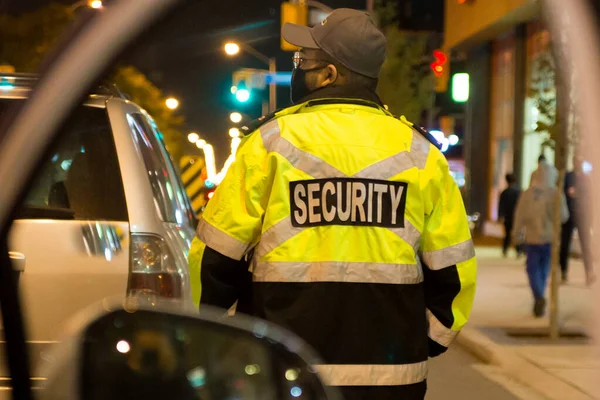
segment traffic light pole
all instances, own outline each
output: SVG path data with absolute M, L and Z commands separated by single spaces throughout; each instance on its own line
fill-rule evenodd
M 277 72 L 276 63 L 276 59 L 273 57 L 268 57 L 262 53 L 258 51 L 251 46 L 245 43 L 242 43 L 241 46 L 243 50 L 251 54 L 255 57 L 268 65 L 270 74 L 274 74 Z M 276 88 L 276 83 L 272 80 L 269 85 L 269 112 L 273 112 L 277 109 Z
M 269 84 L 269 112 L 272 113 L 276 111 L 277 107 L 277 101 L 276 84 L 273 78 Z M 269 71 L 274 78 L 274 74 L 277 72 L 276 63 L 276 59 L 272 56 L 269 60 Z

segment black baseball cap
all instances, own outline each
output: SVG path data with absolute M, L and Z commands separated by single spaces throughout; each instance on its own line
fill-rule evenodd
M 352 71 L 373 78 L 377 78 L 385 59 L 386 47 L 386 39 L 384 35 L 374 24 L 368 13 L 353 9 L 341 8 L 335 10 L 324 20 L 319 24 L 311 28 L 286 22 L 282 28 L 282 37 L 288 42 L 298 47 L 310 49 L 320 49 Z

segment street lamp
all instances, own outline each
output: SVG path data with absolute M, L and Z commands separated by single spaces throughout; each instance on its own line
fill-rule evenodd
M 230 119 L 233 123 L 237 123 L 241 122 L 242 118 L 242 117 L 241 113 L 237 112 L 232 112 L 230 115 Z
M 170 98 L 167 98 L 165 103 L 166 103 L 167 108 L 174 110 L 179 107 L 179 101 L 176 99 L 172 97 L 168 97 Z
M 230 56 L 238 55 L 241 50 L 244 50 L 263 62 L 268 65 L 269 73 L 274 75 L 276 72 L 276 59 L 273 57 L 269 57 L 258 51 L 251 46 L 245 43 L 240 44 L 233 42 L 227 42 L 224 46 L 225 53 Z M 273 79 L 269 84 L 269 106 L 270 112 L 276 111 L 276 85 Z M 236 97 L 239 101 L 243 102 L 248 100 L 240 100 L 237 96 L 239 89 L 236 93 Z
M 234 127 L 229 130 L 229 136 L 232 138 L 238 138 L 240 137 L 240 133 L 239 129 Z
M 207 144 L 207 143 L 204 139 L 200 139 L 195 142 L 195 143 L 198 148 L 203 149 Z
M 229 42 L 224 45 L 224 49 L 227 55 L 235 55 L 239 53 L 240 52 L 240 48 L 238 44 L 233 42 Z
M 190 132 L 192 133 L 188 134 L 188 138 L 189 142 L 194 143 L 196 143 L 199 139 L 199 135 L 196 133 L 194 132 Z
M 71 11 L 74 11 L 81 7 L 87 6 L 88 7 L 95 9 L 99 9 L 103 8 L 103 2 L 100 0 L 82 0 L 73 4 L 70 8 Z

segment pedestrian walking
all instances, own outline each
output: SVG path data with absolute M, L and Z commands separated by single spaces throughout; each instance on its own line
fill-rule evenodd
M 514 215 L 520 193 L 520 189 L 516 183 L 516 180 L 513 174 L 507 174 L 505 178 L 508 186 L 501 194 L 500 196 L 498 209 L 499 217 L 502 221 L 505 229 L 505 236 L 503 242 L 503 253 L 504 257 L 507 257 L 511 244 L 512 233 L 513 229 Z M 517 243 L 516 250 L 519 256 L 521 250 Z
M 574 230 L 577 229 L 581 247 L 582 255 L 586 276 L 586 284 L 591 285 L 596 279 L 593 264 L 593 253 L 590 247 L 591 241 L 590 237 L 592 216 L 590 214 L 594 211 L 591 205 L 591 195 L 590 180 L 583 170 L 583 159 L 576 155 L 573 160 L 574 170 L 566 174 L 564 188 L 565 195 L 569 212 L 569 219 L 562 225 L 561 236 L 560 261 L 562 278 L 563 283 L 568 283 L 568 265 L 572 239 Z
M 558 176 L 558 172 L 556 168 L 548 162 L 544 154 L 541 154 L 538 159 L 538 166 L 534 172 L 532 173 L 531 180 L 535 180 L 534 179 L 543 181 L 546 186 L 551 187 L 555 187 L 557 184 Z
M 536 173 L 537 171 L 532 174 L 530 186 L 519 198 L 515 215 L 513 233 L 515 237 L 523 235 L 527 254 L 526 269 L 529 282 L 534 299 L 533 313 L 536 318 L 544 315 L 546 305 L 545 292 L 551 264 L 551 250 L 554 228 L 554 214 L 557 187 L 549 185 L 549 181 L 544 173 Z M 567 222 L 569 215 L 564 197 L 561 206 L 561 223 Z
M 459 189 L 450 174 L 447 160 L 432 142 L 431 136 L 404 119 L 398 119 L 388 112 L 375 92 L 386 49 L 386 39 L 365 11 L 338 9 L 313 28 L 285 23 L 282 38 L 302 49 L 295 54 L 291 90 L 293 105 L 263 119 L 241 143 L 234 163 L 204 211 L 190 254 L 190 271 L 201 271 L 201 303 L 228 308 L 237 300 L 248 270 L 237 261 L 249 256 L 252 279 L 252 313 L 295 332 L 318 351 L 326 364 L 315 366 L 329 385 L 340 387 L 346 399 L 423 399 L 426 391 L 427 360 L 444 352 L 468 319 L 473 301 L 476 277 L 476 261 L 467 218 Z

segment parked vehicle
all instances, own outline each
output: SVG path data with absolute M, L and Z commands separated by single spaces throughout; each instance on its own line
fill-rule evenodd
M 75 109 L 68 121 L 60 129 L 59 139 L 39 167 L 37 176 L 17 213 L 10 235 L 9 247 L 11 258 L 20 271 L 19 283 L 27 313 L 27 324 L 34 353 L 42 358 L 45 347 L 55 341 L 65 322 L 76 312 L 108 296 L 124 296 L 132 295 L 177 301 L 184 307 L 192 305 L 186 256 L 194 234 L 195 218 L 186 195 L 152 118 L 142 109 L 112 89 L 100 88 Z M 24 103 L 36 78 L 30 75 L 3 75 L 3 80 L 11 83 L 11 87 L 0 90 L 0 122 L 11 107 Z

